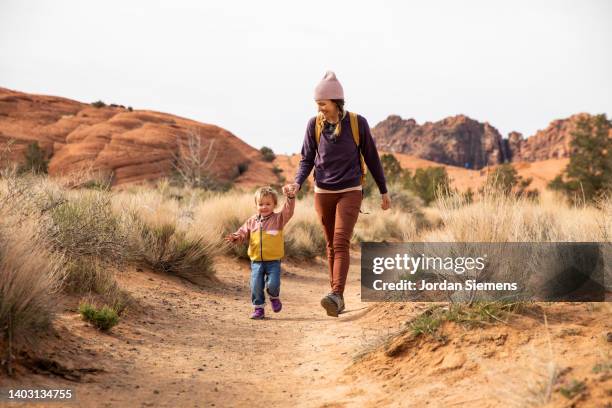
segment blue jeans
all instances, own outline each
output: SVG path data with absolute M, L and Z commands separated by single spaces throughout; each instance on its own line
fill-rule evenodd
M 254 307 L 263 307 L 265 303 L 264 287 L 266 289 L 271 299 L 279 297 L 280 291 L 280 260 L 276 260 L 272 261 L 251 261 L 251 291 L 252 303 Z

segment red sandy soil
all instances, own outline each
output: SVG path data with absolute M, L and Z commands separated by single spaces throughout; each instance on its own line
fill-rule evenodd
M 546 407 L 606 407 L 612 400 L 612 371 L 592 372 L 596 364 L 610 364 L 611 343 L 606 339 L 612 329 L 609 304 L 541 304 L 536 314 L 511 318 L 508 323 L 469 329 L 449 324 L 442 327 L 444 342 L 431 337 L 412 338 L 409 333 L 393 336 L 430 305 L 421 303 L 372 304 L 360 302 L 359 253 L 353 259 L 346 292 L 347 312 L 334 319 L 326 316 L 318 302 L 327 291 L 329 284 L 324 262 L 318 259 L 312 263 L 283 262 L 282 288 L 283 310 L 278 314 L 269 312 L 265 321 L 250 321 L 249 264 L 228 258 L 218 259 L 217 279 L 205 287 L 198 287 L 174 277 L 146 271 L 126 270 L 117 275 L 122 286 L 133 294 L 137 303 L 107 335 L 82 320 L 76 311 L 76 299 L 68 300 L 54 324 L 56 335 L 47 336 L 31 353 L 59 364 L 54 368 L 27 369 L 35 364 L 23 357 L 17 362 L 15 378 L 0 377 L 1 387 L 34 387 L 75 388 L 78 403 L 63 406 L 104 407 L 248 407 L 258 405 L 270 407 L 500 407 L 519 406 L 533 396 L 547 364 L 554 363 L 561 375 L 553 385 L 552 400 Z M 585 389 L 570 400 L 561 395 L 558 388 L 573 379 L 584 382 Z

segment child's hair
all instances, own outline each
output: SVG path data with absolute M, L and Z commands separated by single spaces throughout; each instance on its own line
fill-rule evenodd
M 266 197 L 271 197 L 273 201 L 275 206 L 277 205 L 278 201 L 278 197 L 276 192 L 273 188 L 269 186 L 265 186 L 260 188 L 256 190 L 254 198 L 256 206 L 262 198 L 268 196 Z

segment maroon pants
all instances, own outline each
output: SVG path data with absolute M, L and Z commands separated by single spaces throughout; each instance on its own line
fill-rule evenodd
M 323 226 L 325 235 L 329 269 L 330 285 L 333 293 L 343 295 L 350 262 L 349 246 L 354 227 L 357 221 L 362 199 L 362 191 L 350 191 L 341 193 L 314 193 L 314 205 L 320 221 Z

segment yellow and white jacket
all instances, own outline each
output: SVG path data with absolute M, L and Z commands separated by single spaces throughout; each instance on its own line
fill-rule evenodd
M 289 198 L 287 197 L 281 212 L 274 212 L 266 217 L 262 217 L 258 214 L 251 217 L 236 231 L 241 243 L 248 238 L 249 244 L 248 251 L 248 255 L 252 261 L 265 261 L 280 260 L 284 255 L 284 248 L 283 229 L 292 216 L 294 211 L 295 203 L 295 198 Z

